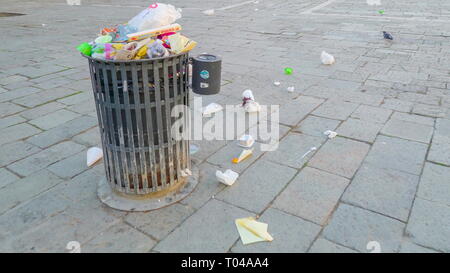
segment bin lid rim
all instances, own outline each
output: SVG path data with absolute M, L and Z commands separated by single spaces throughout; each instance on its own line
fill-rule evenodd
M 94 58 L 92 56 L 88 56 L 82 53 L 80 53 L 81 56 L 91 60 L 96 61 L 108 63 L 135 63 L 152 62 L 158 60 L 170 59 L 173 58 L 185 55 L 188 55 L 189 52 L 183 52 L 185 53 L 174 54 L 176 55 L 171 55 L 167 57 L 154 58 L 150 59 L 129 60 L 106 60 Z

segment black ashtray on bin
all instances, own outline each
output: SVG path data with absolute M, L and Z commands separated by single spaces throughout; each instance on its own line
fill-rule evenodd
M 192 66 L 192 89 L 194 93 L 202 95 L 211 95 L 219 93 L 221 84 L 221 58 L 215 55 L 209 54 L 200 54 L 199 56 L 191 58 Z

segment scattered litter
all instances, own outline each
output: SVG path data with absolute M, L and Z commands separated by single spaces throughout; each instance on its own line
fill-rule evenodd
M 254 11 L 258 11 L 260 9 L 256 8 L 255 7 Z
M 253 94 L 251 90 L 245 90 L 242 95 L 243 99 L 243 101 L 242 106 L 243 106 L 245 111 L 249 113 L 258 112 L 260 111 L 260 105 L 255 100 Z
M 383 31 L 383 35 L 384 39 L 393 40 L 393 36 L 389 33 L 385 31 Z
M 287 67 L 284 69 L 284 73 L 287 75 L 291 75 L 293 73 L 293 69 L 289 67 Z
M 273 241 L 273 237 L 267 232 L 268 224 L 256 221 L 254 217 L 249 217 L 245 218 L 240 218 L 235 220 L 235 224 L 239 233 L 241 239 L 243 244 L 245 245 L 257 242 L 268 241 Z
M 81 0 L 66 0 L 66 2 L 67 4 L 72 6 L 75 5 L 81 5 Z
M 48 25 L 46 24 L 42 24 L 42 27 L 46 27 Z
M 199 146 L 198 146 L 194 144 L 190 144 L 189 151 L 190 155 L 194 155 L 196 153 L 200 150 Z
M 367 4 L 371 6 L 377 5 L 376 6 L 382 5 L 381 4 L 381 0 L 367 0 Z
M 210 16 L 214 15 L 215 14 L 215 10 L 213 9 L 207 9 L 209 10 L 205 10 L 204 9 L 203 14 Z
M 229 169 L 228 169 L 224 172 L 222 172 L 218 170 L 216 172 L 216 177 L 218 180 L 220 182 L 229 186 L 233 185 L 238 177 L 239 175 L 239 174 Z
M 192 173 L 187 167 L 185 170 L 181 170 L 180 172 L 183 177 L 191 176 L 192 174 Z
M 281 84 L 279 81 L 275 81 L 273 84 L 276 86 L 280 86 Z
M 241 136 L 239 139 L 238 145 L 245 148 L 249 148 L 252 147 L 255 141 L 253 137 L 250 135 L 244 134 L 246 135 Z
M 244 149 L 239 156 L 239 157 L 231 159 L 233 160 L 231 161 L 235 164 L 237 164 L 249 157 L 253 154 L 253 150 L 251 149 Z
M 103 158 L 103 152 L 101 148 L 96 147 L 92 147 L 87 150 L 87 166 L 90 167 Z
M 311 149 L 307 151 L 301 158 L 302 160 L 304 158 L 310 153 L 317 150 L 317 147 L 311 147 L 313 148 L 309 148 Z
M 202 112 L 204 116 L 208 116 L 212 114 L 223 110 L 223 107 L 220 105 L 216 103 L 210 103 L 210 104 L 204 107 L 203 106 Z
M 329 130 L 328 130 L 324 132 L 324 135 L 328 136 L 329 139 L 331 139 L 337 136 L 337 133 L 333 131 Z
M 288 88 L 287 86 L 287 90 L 289 93 L 293 93 L 295 91 L 295 87 L 293 86 L 289 86 Z
M 324 51 L 322 51 L 321 56 L 321 62 L 326 65 L 330 65 L 334 63 L 335 61 L 335 57 L 330 54 Z

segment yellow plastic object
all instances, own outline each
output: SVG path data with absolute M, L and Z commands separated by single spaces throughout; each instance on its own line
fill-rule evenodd
M 257 242 L 266 241 L 273 241 L 273 237 L 267 232 L 268 224 L 256 221 L 254 217 L 248 217 L 246 218 L 240 218 L 235 220 L 235 224 L 238 230 L 241 240 L 244 245 Z
M 147 55 L 147 51 L 148 47 L 146 46 L 144 46 L 140 48 L 136 54 L 134 58 L 134 59 L 138 60 L 143 58 Z
M 239 156 L 240 157 L 234 158 L 232 159 L 232 163 L 236 164 L 239 163 L 252 155 L 253 151 L 252 149 L 247 149 L 249 150 L 243 150 Z

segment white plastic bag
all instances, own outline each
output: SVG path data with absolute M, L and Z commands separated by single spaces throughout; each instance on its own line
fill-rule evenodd
M 222 172 L 218 170 L 216 172 L 216 177 L 218 180 L 220 182 L 224 184 L 229 186 L 233 185 L 237 178 L 238 178 L 239 174 L 229 169 L 228 169 L 224 172 Z
M 330 65 L 334 63 L 335 61 L 335 57 L 330 54 L 324 51 L 322 51 L 321 55 L 321 59 L 322 63 L 326 65 Z
M 156 28 L 172 24 L 178 19 L 181 18 L 181 12 L 172 5 L 165 4 L 159 3 L 154 3 L 134 17 L 127 24 L 135 28 L 139 31 Z

